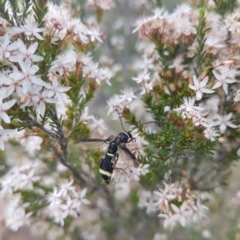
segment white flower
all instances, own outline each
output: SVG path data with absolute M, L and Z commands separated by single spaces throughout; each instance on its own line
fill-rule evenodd
M 35 182 L 39 180 L 40 178 L 39 176 L 35 176 L 35 172 L 32 168 L 31 170 L 27 172 L 29 173 L 21 174 L 20 184 L 18 189 L 31 189 L 29 190 L 33 189 L 33 182 Z
M 168 214 L 159 214 L 158 217 L 163 218 L 165 219 L 163 225 L 164 229 L 168 229 L 171 230 L 175 227 L 176 223 L 176 219 L 174 219 L 170 211 Z
M 132 79 L 138 83 L 147 83 L 150 79 L 150 74 L 147 72 L 144 72 L 140 73 L 137 77 L 133 78 Z
M 38 28 L 38 27 L 37 23 L 31 22 L 29 22 L 27 23 L 21 27 L 14 27 L 15 31 L 18 31 L 20 33 L 22 32 L 23 33 L 27 36 L 31 38 L 37 37 L 36 38 L 40 40 L 41 40 L 45 39 L 39 34 L 39 32 L 43 32 L 44 30 L 44 28 Z
M 49 204 L 49 206 L 50 208 L 56 206 L 54 205 L 59 205 L 61 201 L 60 194 L 58 192 L 56 187 L 55 186 L 53 192 L 48 194 L 47 197 L 47 201 Z
M 13 99 L 9 101 L 3 103 L 3 100 L 0 96 L 0 121 L 1 119 L 6 123 L 10 123 L 10 118 L 6 112 L 8 110 L 16 103 L 16 99 Z
M 26 225 L 30 225 L 29 218 L 32 214 L 31 212 L 30 212 L 26 214 L 25 208 L 30 204 L 22 204 L 20 201 L 20 195 L 15 195 L 15 198 L 13 198 L 9 201 L 7 206 L 4 210 L 4 211 L 6 226 L 10 228 L 11 230 L 16 231 L 22 226 Z
M 186 110 L 184 111 L 189 112 L 193 110 L 200 110 L 200 111 L 204 109 L 199 107 L 198 107 L 193 104 L 195 104 L 195 100 L 197 99 L 193 98 L 184 97 L 183 100 L 183 104 L 178 108 L 172 109 L 175 111 L 179 111 Z
M 223 65 L 219 67 L 212 71 L 215 77 L 217 82 L 215 84 L 212 88 L 213 89 L 215 89 L 221 86 L 222 86 L 223 89 L 226 95 L 228 94 L 228 84 L 233 84 L 231 83 L 237 82 L 236 77 L 239 73 L 237 70 L 226 65 Z
M 54 77 L 52 81 L 52 84 L 48 83 L 45 83 L 44 86 L 48 89 L 47 93 L 49 98 L 53 97 L 54 96 L 59 100 L 63 100 L 63 98 L 62 93 L 63 93 L 69 90 L 72 87 L 65 87 L 60 85 L 57 79 L 57 77 Z
M 220 134 L 216 132 L 216 131 L 211 124 L 209 127 L 207 124 L 207 127 L 204 131 L 203 133 L 205 137 L 211 141 L 215 141 L 216 140 L 216 136 L 217 138 Z
M 174 194 L 170 192 L 168 188 L 164 189 L 166 190 L 159 189 L 158 191 L 154 191 L 154 193 L 156 197 L 156 202 L 155 204 L 157 208 L 164 212 L 167 212 L 168 211 L 171 200 L 175 199 L 175 195 Z
M 68 50 L 68 51 L 58 55 L 54 61 L 53 60 L 52 65 L 50 69 L 49 68 L 49 72 L 57 72 L 61 77 L 65 72 L 66 70 L 73 71 L 74 71 L 75 67 L 75 65 L 76 53 L 72 51 Z
M 117 94 L 113 95 L 107 102 L 107 106 L 108 110 L 107 114 L 109 115 L 111 114 L 113 115 L 113 119 L 117 119 L 119 118 L 118 113 L 114 110 L 118 109 L 120 113 L 121 112 L 123 108 L 123 99 L 118 95 Z
M 88 55 L 86 55 L 81 52 L 79 53 L 77 53 L 76 60 L 76 65 L 82 68 L 83 66 L 87 66 L 87 65 L 92 63 L 92 58 Z
M 83 67 L 83 77 L 95 79 L 95 81 L 99 84 L 101 82 L 102 78 L 99 78 L 98 74 L 99 74 L 98 64 L 96 63 L 91 62 L 91 64 L 87 64 L 89 65 Z
M 175 206 L 177 205 L 171 204 L 171 208 L 173 209 L 174 213 L 172 217 L 175 221 L 177 221 L 184 227 L 186 226 L 189 221 L 190 212 L 187 208 L 187 206 L 186 202 L 183 202 L 181 206 L 179 207 Z
M 237 128 L 238 126 L 232 123 L 230 120 L 231 119 L 233 114 L 231 113 L 229 113 L 229 114 L 222 116 L 218 114 L 215 115 L 216 120 L 213 122 L 213 126 L 218 126 L 219 124 L 219 129 L 222 134 L 226 131 L 227 127 L 233 128 Z
M 21 96 L 22 91 L 23 93 L 22 83 L 22 79 L 18 78 L 12 78 L 12 76 L 10 73 L 10 77 L 1 77 L 4 82 L 5 85 L 7 85 L 6 89 L 7 95 L 11 96 L 14 91 L 18 96 Z M 17 69 L 14 69 L 13 72 L 15 71 L 18 72 Z
M 40 92 L 39 95 L 34 95 L 32 98 L 32 100 L 36 103 L 34 103 L 36 107 L 37 112 L 42 116 L 44 116 L 46 107 L 47 102 L 48 103 L 56 103 L 57 101 L 57 100 L 53 98 L 49 98 L 48 96 L 48 92 L 46 91 L 42 91 L 44 92 Z
M 92 119 L 93 123 L 91 123 L 89 127 L 93 130 L 96 130 L 100 133 L 98 134 L 103 134 L 106 129 L 107 131 L 107 127 L 103 119 L 101 118 L 98 119 L 93 116 Z
M 5 59 L 3 58 L 8 59 L 11 55 L 13 50 L 14 50 L 18 47 L 14 44 L 16 43 L 11 43 L 9 39 L 9 36 L 6 34 L 5 36 L 0 38 L 0 59 Z
M 83 110 L 80 118 L 80 122 L 88 122 L 88 120 L 90 120 L 94 118 L 93 116 L 89 115 L 88 107 L 86 106 Z
M 182 65 L 182 63 L 184 59 L 183 60 L 183 55 L 181 54 L 182 55 L 178 55 L 174 60 L 172 64 L 172 65 L 169 66 L 170 69 L 173 68 L 175 69 L 176 73 L 179 73 L 183 71 L 185 69 L 183 68 L 187 66 L 186 65 Z
M 37 65 L 31 65 L 31 62 L 29 61 L 24 61 L 26 62 L 20 61 L 19 64 L 22 70 L 22 72 L 17 71 L 13 71 L 10 75 L 10 78 L 12 78 L 15 80 L 17 80 L 22 81 L 22 85 L 24 93 L 26 93 L 30 90 L 31 86 L 31 84 L 34 84 L 42 86 L 44 85 L 44 81 L 39 77 L 35 74 L 38 72 L 39 68 Z
M 143 95 L 147 93 L 152 91 L 154 85 L 152 84 L 155 84 L 151 81 L 149 82 L 143 83 L 142 87 L 141 85 L 141 90 L 140 95 Z
M 73 192 L 74 190 L 74 186 L 71 184 L 73 184 L 73 180 L 62 184 L 61 184 L 59 192 L 59 196 L 60 196 L 65 198 L 68 194 L 69 193 Z
M 197 200 L 196 204 L 193 206 L 192 211 L 193 209 L 193 214 L 192 218 L 193 222 L 197 222 L 198 221 L 203 219 L 201 218 L 205 218 L 208 211 L 209 210 L 205 205 L 201 204 L 199 200 Z
M 192 119 L 193 122 L 195 126 L 206 126 L 207 124 L 207 120 L 205 117 L 206 114 L 203 113 L 204 108 L 198 107 L 199 106 L 194 106 L 195 100 L 194 98 L 185 98 L 187 97 L 183 98 L 183 102 L 185 102 L 178 108 L 172 110 L 177 111 L 181 111 L 181 115 L 183 119 L 188 118 Z
M 78 217 L 80 213 L 80 209 L 78 209 L 78 205 L 77 202 L 68 195 L 67 197 L 66 195 L 66 199 L 63 205 L 62 203 L 60 207 L 63 212 L 63 215 L 66 216 L 72 216 L 76 218 Z
M 121 90 L 122 95 L 121 93 L 120 98 L 122 98 L 122 101 L 126 101 L 130 102 L 134 101 L 132 100 L 137 98 L 136 97 L 134 93 L 134 90 L 131 88 L 126 88 L 128 89 Z
M 87 33 L 90 37 L 91 42 L 93 42 L 97 40 L 97 41 L 102 42 L 101 36 L 102 34 L 100 30 L 101 29 L 99 29 L 95 27 L 90 27 L 88 31 L 87 32 Z
M 207 93 L 209 94 L 214 92 L 215 91 L 206 88 L 207 82 L 208 84 L 208 79 L 209 79 L 207 75 L 201 82 L 194 74 L 193 79 L 193 81 L 194 85 L 189 84 L 189 88 L 195 91 L 196 93 L 196 100 L 201 100 L 203 95 L 203 93 Z
M 29 137 L 24 137 L 21 141 L 21 143 L 30 156 L 34 156 L 36 151 L 41 149 L 41 145 L 43 140 L 41 137 L 37 136 L 27 136 Z
M 13 193 L 12 178 L 8 177 L 3 177 L 5 178 L 1 179 L 1 192 L 0 190 L 1 195 L 4 194 L 11 194 Z
M 149 216 L 150 215 L 156 212 L 156 208 L 155 204 L 154 199 L 151 192 L 147 191 L 141 191 L 139 194 L 139 198 L 138 207 L 141 208 L 146 208 L 146 212 Z
M 89 41 L 87 33 L 88 35 L 88 28 L 81 22 L 77 19 L 77 24 L 75 24 L 74 33 L 78 36 L 79 40 L 85 44 L 87 44 Z M 95 34 L 97 34 L 96 32 Z
M 111 10 L 109 9 L 113 8 L 114 5 L 112 0 L 104 0 L 98 1 L 92 0 L 88 0 L 87 3 L 88 5 L 93 7 L 97 9 L 100 8 L 98 9 L 105 10 Z
M 21 39 L 19 39 L 17 40 L 19 41 L 14 43 L 18 46 L 16 47 L 18 51 L 13 55 L 9 58 L 10 61 L 15 62 L 23 61 L 38 62 L 43 60 L 43 57 L 34 54 L 38 46 L 38 42 L 36 42 L 29 46 L 29 48 L 26 47 L 24 43 Z
M 87 190 L 87 188 L 83 189 L 80 193 L 79 195 L 79 191 L 74 191 L 73 193 L 73 197 L 74 199 L 77 203 L 78 208 L 80 208 L 81 204 L 85 204 L 87 205 L 91 203 L 88 199 L 85 198 Z
M 81 204 L 88 204 L 91 202 L 90 201 L 84 198 L 87 190 L 85 189 L 80 192 L 72 186 L 73 181 L 70 181 L 63 185 L 59 192 L 58 192 L 56 186 L 54 189 L 53 193 L 49 194 L 47 200 L 49 204 L 48 208 L 50 211 L 46 213 L 53 218 L 54 218 L 55 222 L 59 222 L 62 227 L 64 225 L 64 221 L 67 216 L 72 216 L 76 218 L 79 217 L 80 212 Z
M 96 69 L 96 72 L 95 70 L 90 74 L 92 78 L 94 78 L 96 82 L 100 85 L 101 82 L 104 81 L 110 86 L 111 86 L 111 84 L 109 80 L 112 78 L 113 74 L 110 70 L 109 68 L 102 68 L 100 69 Z M 86 67 L 85 70 L 86 72 Z M 96 64 L 95 66 L 97 66 Z

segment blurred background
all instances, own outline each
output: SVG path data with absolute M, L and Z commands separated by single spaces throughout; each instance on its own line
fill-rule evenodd
M 120 131 L 121 126 L 110 118 L 107 114 L 107 100 L 115 94 L 119 94 L 122 89 L 130 87 L 138 91 L 136 83 L 131 79 L 136 76 L 136 72 L 143 63 L 142 56 L 144 52 L 142 41 L 138 38 L 138 33 L 133 33 L 136 20 L 141 17 L 151 15 L 156 5 L 156 1 L 146 0 L 131 1 L 127 0 L 113 0 L 114 8 L 106 12 L 98 19 L 103 32 L 103 44 L 98 44 L 96 48 L 92 50 L 91 54 L 95 60 L 100 62 L 102 66 L 107 66 L 113 71 L 114 75 L 111 81 L 111 86 L 104 84 L 89 105 L 89 112 L 95 116 L 103 118 L 109 127 L 108 132 L 114 134 Z M 164 230 L 156 214 L 147 216 L 146 217 L 145 210 L 140 210 L 132 217 L 132 221 L 137 221 L 145 216 L 145 220 L 142 224 L 142 229 L 132 229 L 133 224 L 130 222 L 122 222 L 121 218 L 118 223 L 130 231 L 142 233 L 137 239 L 156 240 L 196 240 L 213 239 L 224 240 L 231 239 L 240 240 L 240 212 L 238 207 L 233 206 L 233 199 L 240 187 L 240 165 L 236 162 L 231 170 L 231 178 L 226 189 L 217 187 L 211 197 L 206 193 L 206 197 L 210 203 L 210 216 L 211 220 L 207 219 L 201 226 L 189 227 L 184 228 L 180 227 L 176 228 L 172 231 L 168 231 Z M 83 0 L 76 1 L 55 1 L 56 4 L 68 4 L 72 9 L 74 15 L 88 22 L 93 22 L 97 21 L 95 12 L 88 6 L 88 2 Z M 41 230 L 24 227 L 15 232 L 2 228 L 0 230 L 0 235 L 2 240 L 35 240 L 45 239 L 40 236 L 35 236 L 35 233 Z M 73 239 L 84 239 L 88 240 L 101 239 L 100 229 L 95 228 L 91 228 L 91 222 L 95 221 L 94 217 L 97 213 L 93 211 L 87 210 L 88 216 L 79 219 L 78 224 L 83 227 L 89 225 L 88 234 L 82 232 L 82 236 L 78 238 L 74 237 Z M 169 11 L 172 11 L 175 7 L 183 2 L 175 0 L 162 1 L 163 6 Z M 105 231 L 110 232 L 109 239 L 114 239 L 114 226 L 111 225 L 111 213 L 108 220 L 105 224 Z M 125 201 L 134 201 L 134 195 Z M 99 238 L 96 238 L 96 231 L 100 233 Z M 128 209 L 122 209 L 122 211 L 128 211 Z M 91 236 L 91 232 L 95 233 Z M 60 237 L 57 239 L 65 239 Z M 152 47 L 149 42 L 149 47 Z

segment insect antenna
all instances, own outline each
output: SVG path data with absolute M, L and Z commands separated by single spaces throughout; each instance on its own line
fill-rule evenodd
M 146 124 L 152 123 L 156 123 L 158 126 L 158 123 L 154 121 L 148 121 L 150 122 L 143 123 L 135 127 L 128 132 L 131 132 L 136 129 Z
M 122 129 L 125 131 L 123 132 L 128 132 L 124 129 L 121 116 L 119 111 L 117 110 L 119 109 L 115 109 L 115 112 L 116 110 L 119 116 L 120 121 Z

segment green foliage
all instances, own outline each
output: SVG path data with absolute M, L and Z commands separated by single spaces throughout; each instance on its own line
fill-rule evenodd
M 34 0 L 33 10 L 34 12 L 34 16 L 36 21 L 39 25 L 41 28 L 44 24 L 44 23 L 43 19 L 45 15 L 47 12 L 47 10 L 46 1 L 42 0 Z M 27 0 L 26 0 L 27 2 L 29 1 Z
M 216 10 L 219 14 L 224 15 L 230 12 L 232 12 L 236 9 L 237 5 L 237 0 L 214 0 L 214 1 L 216 5 Z
M 8 1 L 6 0 L 0 0 L 0 15 L 6 19 L 9 19 L 9 15 L 8 14 L 5 10 L 5 6 Z
M 204 50 L 204 46 L 206 39 L 206 33 L 210 30 L 206 28 L 206 23 L 205 10 L 203 9 L 202 8 L 199 12 L 199 23 L 197 27 L 196 25 L 197 35 L 197 50 L 196 59 L 195 59 L 197 67 L 195 70 L 196 75 L 199 76 L 202 71 L 204 67 L 203 64 L 205 63 L 206 53 Z
M 156 6 L 159 8 L 163 7 L 162 6 L 162 1 L 160 0 L 156 0 Z

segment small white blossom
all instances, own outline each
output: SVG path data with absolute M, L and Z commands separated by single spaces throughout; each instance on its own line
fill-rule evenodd
M 121 90 L 122 95 L 121 93 L 120 98 L 122 98 L 122 101 L 128 101 L 129 103 L 133 101 L 133 99 L 136 99 L 136 97 L 134 93 L 135 91 L 131 88 L 126 88 L 128 89 Z
M 34 54 L 37 49 L 38 45 L 38 42 L 36 42 L 29 46 L 29 48 L 27 48 L 23 41 L 20 39 L 18 39 L 18 42 L 15 42 L 17 50 L 9 59 L 10 61 L 15 62 L 26 61 L 35 62 L 39 62 L 43 60 L 43 57 Z
M 36 107 L 36 109 L 39 115 L 44 116 L 46 107 L 47 102 L 48 103 L 56 103 L 57 101 L 56 99 L 48 97 L 48 91 L 44 91 L 40 93 L 38 94 L 40 95 L 36 95 L 32 97 L 33 102 L 34 100 L 34 104 Z
M 144 72 L 140 73 L 137 77 L 131 78 L 138 83 L 144 83 L 149 82 L 150 78 L 150 74 L 147 72 Z
M 21 143 L 30 156 L 34 156 L 36 151 L 40 150 L 41 149 L 41 145 L 43 140 L 41 137 L 37 136 L 27 136 L 29 137 L 24 137 L 21 141 Z
M 49 211 L 46 213 L 51 217 L 53 217 L 54 221 L 58 223 L 62 226 L 64 225 L 64 221 L 67 216 L 71 216 L 75 218 L 77 218 L 80 216 L 81 204 L 90 204 L 90 201 L 84 198 L 87 190 L 85 189 L 80 192 L 72 185 L 73 181 L 69 181 L 62 185 L 60 190 L 58 191 L 56 187 L 55 187 L 53 192 L 48 195 L 47 200 L 49 205 L 48 206 Z
M 0 59 L 5 59 L 3 58 L 8 59 L 11 55 L 13 50 L 14 50 L 18 47 L 14 44 L 16 43 L 11 43 L 8 35 L 6 34 L 5 36 L 0 38 Z
M 101 38 L 102 33 L 101 33 L 100 29 L 99 29 L 95 27 L 90 27 L 87 33 L 90 37 L 91 42 L 93 42 L 97 40 L 97 41 L 102 42 L 103 42 Z
M 205 205 L 201 204 L 199 200 L 197 200 L 196 205 L 195 203 L 192 209 L 193 211 L 192 220 L 193 218 L 193 222 L 197 222 L 203 219 L 204 218 L 206 218 L 208 210 L 209 210 Z
M 92 119 L 93 123 L 91 123 L 89 127 L 93 130 L 97 130 L 99 134 L 103 135 L 104 131 L 107 130 L 107 127 L 103 119 L 102 118 L 98 119 L 93 116 Z
M 37 23 L 31 22 L 29 22 L 24 25 L 20 27 L 14 27 L 15 31 L 18 31 L 19 33 L 23 33 L 27 36 L 31 38 L 36 38 L 40 40 L 43 40 L 44 39 L 39 33 L 44 31 L 44 28 L 38 28 L 38 27 Z
M 219 129 L 222 134 L 227 130 L 227 127 L 233 128 L 237 128 L 238 126 L 232 123 L 230 120 L 231 119 L 233 114 L 231 113 L 228 114 L 223 116 L 222 116 L 218 114 L 215 115 L 215 119 L 217 119 L 213 122 L 213 126 L 219 126 Z
M 170 212 L 167 214 L 161 214 L 157 215 L 161 218 L 164 218 L 164 221 L 163 225 L 164 229 L 167 229 L 172 230 L 176 225 L 176 221 L 173 217 L 171 213 Z
M 59 100 L 63 100 L 63 98 L 62 93 L 63 93 L 69 90 L 70 88 L 71 90 L 71 87 L 67 87 L 61 86 L 57 79 L 57 77 L 54 77 L 52 81 L 52 84 L 48 83 L 45 83 L 44 86 L 48 89 L 47 94 L 49 98 L 50 98 L 54 96 Z
M 172 210 L 173 208 L 174 213 L 172 217 L 175 221 L 180 223 L 183 227 L 185 227 L 189 221 L 189 217 L 191 213 L 190 212 L 187 208 L 186 202 L 183 202 L 181 206 L 179 207 L 175 206 L 177 205 L 171 204 Z
M 21 227 L 25 225 L 30 225 L 29 217 L 33 214 L 31 212 L 27 213 L 26 212 L 25 208 L 29 205 L 27 204 L 22 204 L 20 201 L 20 195 L 15 195 L 15 198 L 12 198 L 9 202 L 7 206 L 4 210 L 4 214 L 6 225 L 9 228 L 14 231 L 16 231 Z
M 209 94 L 214 92 L 213 90 L 209 89 L 206 88 L 207 82 L 208 84 L 208 79 L 209 79 L 207 75 L 201 82 L 194 74 L 193 79 L 193 81 L 194 85 L 189 84 L 189 88 L 195 91 L 196 93 L 196 100 L 201 100 L 203 96 L 203 93 L 207 93 Z
M 219 132 L 218 134 L 217 132 L 214 128 L 214 127 L 210 125 L 211 126 L 207 126 L 203 133 L 205 137 L 211 141 L 216 141 L 216 137 L 220 136 Z
M 213 89 L 214 89 L 218 88 L 222 86 L 223 89 L 226 95 L 228 94 L 228 85 L 233 83 L 237 82 L 236 77 L 239 73 L 236 69 L 232 68 L 231 68 L 227 65 L 223 65 L 219 67 L 212 71 L 216 79 L 216 82 L 212 88 Z
M 13 99 L 9 101 L 5 102 L 3 102 L 3 100 L 0 96 L 0 120 L 2 120 L 6 123 L 10 123 L 10 118 L 6 112 L 8 110 L 16 103 L 16 99 Z

